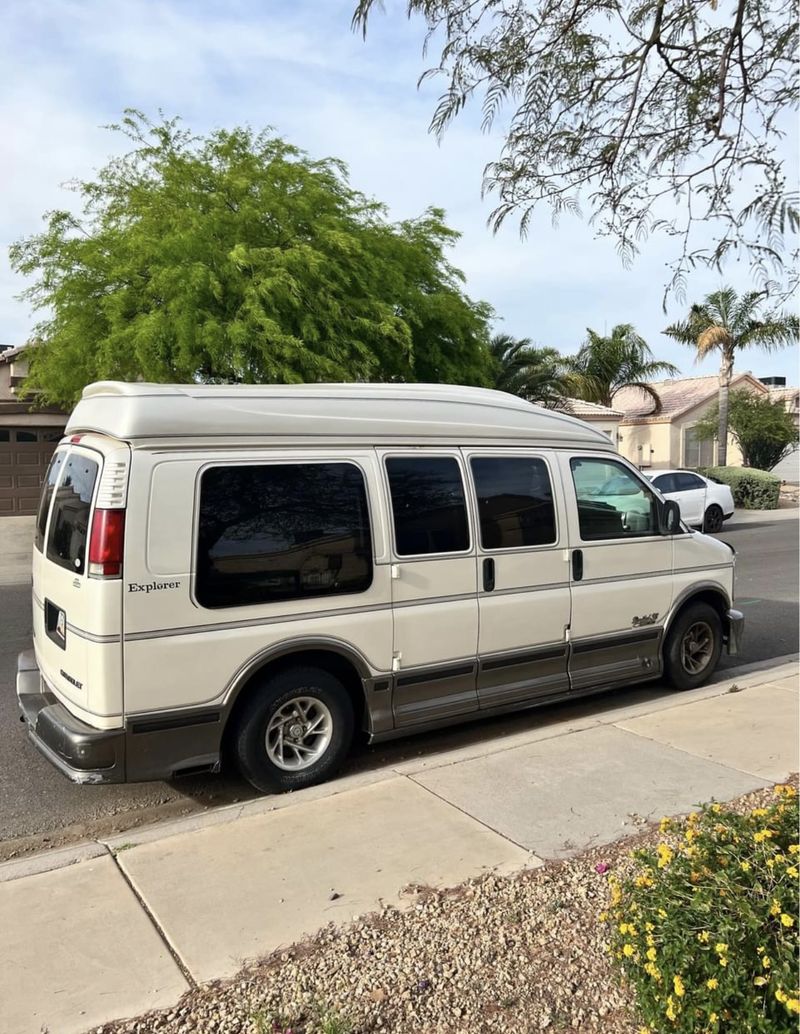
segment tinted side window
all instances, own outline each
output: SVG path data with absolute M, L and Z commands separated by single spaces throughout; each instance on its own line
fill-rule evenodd
M 555 514 L 549 473 L 545 462 L 539 458 L 483 457 L 472 457 L 471 466 L 478 502 L 481 543 L 484 549 L 498 549 L 547 544 L 556 542 Z
M 366 489 L 362 472 L 352 463 L 323 463 L 315 464 L 278 464 L 209 468 L 201 476 L 196 589 L 197 600 L 205 607 L 237 606 L 366 591 L 372 580 L 372 549 Z
M 43 483 L 36 523 L 34 538 L 34 546 L 41 552 L 44 546 L 44 538 L 49 510 L 55 486 L 61 471 L 61 467 L 67 452 L 60 449 L 52 456 L 46 477 Z
M 47 550 L 47 558 L 78 574 L 84 573 L 85 557 L 92 497 L 98 470 L 98 463 L 73 452 L 63 465 L 63 474 L 55 494 L 50 522 Z
M 704 489 L 705 485 L 699 477 L 690 473 L 680 473 L 675 475 L 676 491 L 687 491 L 691 490 Z
M 411 556 L 464 551 L 469 548 L 469 533 L 464 490 L 460 469 L 455 457 L 387 457 L 386 464 L 392 502 L 396 550 L 399 556 Z
M 626 468 L 618 463 L 591 458 L 573 458 L 570 462 L 577 499 L 580 533 L 582 540 L 613 539 L 658 534 L 656 498 L 648 488 Z
M 653 483 L 662 493 L 670 493 L 676 491 L 674 475 L 670 474 L 667 474 L 654 478 Z

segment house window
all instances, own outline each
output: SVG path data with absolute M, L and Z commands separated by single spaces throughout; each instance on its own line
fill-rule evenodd
M 714 465 L 715 441 L 710 439 L 698 440 L 694 427 L 687 427 L 684 431 L 684 456 L 683 465 L 687 467 L 704 467 Z

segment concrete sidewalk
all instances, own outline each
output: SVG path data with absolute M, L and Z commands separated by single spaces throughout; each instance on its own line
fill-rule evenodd
M 267 798 L 0 866 L 0 996 L 5 1034 L 76 1034 L 104 1021 L 172 1004 L 193 984 L 233 976 L 244 960 L 285 946 L 331 922 L 345 922 L 384 903 L 413 903 L 413 885 L 449 886 L 486 871 L 512 871 L 631 835 L 644 820 L 687 811 L 703 800 L 730 798 L 784 778 L 798 767 L 798 663 L 793 661 L 758 670 L 721 673 L 714 684 L 698 691 L 625 704 L 596 699 L 568 718 L 372 772 L 363 772 L 297 794 Z

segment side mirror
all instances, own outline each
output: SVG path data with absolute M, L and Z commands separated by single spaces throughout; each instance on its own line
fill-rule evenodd
M 675 500 L 666 500 L 661 505 L 659 511 L 659 530 L 661 535 L 672 535 L 677 534 L 680 530 L 681 519 L 680 506 Z

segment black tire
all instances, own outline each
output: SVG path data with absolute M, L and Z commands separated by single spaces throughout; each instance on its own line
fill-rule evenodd
M 352 702 L 346 689 L 337 678 L 325 670 L 308 666 L 299 666 L 285 669 L 268 678 L 245 704 L 238 718 L 233 741 L 233 750 L 240 773 L 254 788 L 263 793 L 297 790 L 325 781 L 337 771 L 347 756 L 354 733 L 354 715 Z M 295 699 L 319 701 L 332 720 L 329 741 L 320 757 L 305 767 L 290 772 L 272 761 L 267 749 L 267 731 L 273 718 Z
M 706 533 L 717 533 L 722 530 L 724 518 L 722 508 L 715 504 L 713 504 L 707 508 L 704 516 L 703 531 Z
M 704 684 L 714 671 L 719 660 L 723 643 L 723 627 L 718 613 L 710 604 L 698 602 L 689 605 L 677 616 L 669 632 L 663 651 L 666 678 L 673 688 L 680 690 L 694 689 Z M 693 635 L 695 644 L 702 642 L 707 631 L 710 649 L 700 670 L 692 670 L 698 662 L 698 655 L 694 654 L 695 659 L 692 663 L 693 645 L 686 639 Z M 697 632 L 703 630 L 702 634 L 698 637 Z

